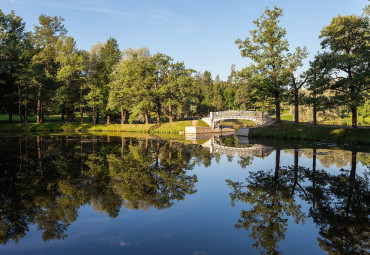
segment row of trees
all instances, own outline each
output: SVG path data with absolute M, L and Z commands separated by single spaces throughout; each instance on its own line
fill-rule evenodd
M 12 121 L 14 112 L 18 114 L 22 122 L 27 123 L 29 114 L 37 115 L 37 123 L 42 123 L 46 114 L 62 114 L 62 120 L 74 121 L 74 112 L 80 112 L 82 123 L 84 113 L 88 113 L 95 123 L 99 123 L 99 116 L 104 116 L 108 125 L 111 121 L 111 116 L 120 117 L 123 124 L 129 114 L 129 121 L 142 120 L 148 123 L 150 114 L 155 113 L 158 123 L 162 114 L 166 113 L 171 123 L 175 115 L 180 118 L 185 114 L 197 114 L 204 115 L 213 109 L 213 82 L 210 72 L 198 73 L 191 69 L 186 68 L 183 62 L 176 62 L 170 57 L 161 53 L 151 54 L 147 48 L 120 50 L 118 43 L 114 38 L 110 38 L 104 43 L 99 43 L 93 46 L 89 52 L 77 48 L 75 40 L 68 36 L 61 17 L 52 17 L 44 15 L 39 16 L 39 25 L 34 26 L 34 31 L 28 33 L 25 29 L 25 23 L 13 12 L 7 15 L 0 11 L 0 81 L 1 87 L 0 110 L 9 114 L 9 121 Z M 222 83 L 218 78 L 218 84 Z
M 352 15 L 335 17 L 321 32 L 323 52 L 317 54 L 307 70 L 297 75 L 303 66 L 302 61 L 309 55 L 305 47 L 297 47 L 294 52 L 290 52 L 285 29 L 278 24 L 283 11 L 276 7 L 272 9 L 266 8 L 264 14 L 254 22 L 257 29 L 250 31 L 251 38 L 236 41 L 241 51 L 241 56 L 251 58 L 252 63 L 238 72 L 233 65 L 228 81 L 221 81 L 217 75 L 213 81 L 211 72 L 200 73 L 185 67 L 184 63 L 174 61 L 171 57 L 161 53 L 151 54 L 147 48 L 120 50 L 118 43 L 114 38 L 110 38 L 105 42 L 94 45 L 89 52 L 77 48 L 75 40 L 68 36 L 61 17 L 40 16 L 38 25 L 34 26 L 34 32 L 25 31 L 25 23 L 13 12 L 7 15 L 0 11 L 0 112 L 8 113 L 10 122 L 14 113 L 18 114 L 22 122 L 27 123 L 29 115 L 37 115 L 37 124 L 42 122 L 46 114 L 62 114 L 62 120 L 71 121 L 75 119 L 74 113 L 79 111 L 82 123 L 84 114 L 88 114 L 95 124 L 99 122 L 99 117 L 104 116 L 109 125 L 112 116 L 116 119 L 120 118 L 122 122 L 140 120 L 148 123 L 153 114 L 159 123 L 162 115 L 166 115 L 170 121 L 191 115 L 203 116 L 212 111 L 235 109 L 274 110 L 279 123 L 281 102 L 294 105 L 295 121 L 299 122 L 299 106 L 303 105 L 312 107 L 313 123 L 317 122 L 317 112 L 340 106 L 348 108 L 352 116 L 352 126 L 357 127 L 357 108 L 369 103 L 369 8 L 365 8 L 363 16 Z
M 316 125 L 317 111 L 342 105 L 349 107 L 352 117 L 352 126 L 357 128 L 357 108 L 365 103 L 369 96 L 370 85 L 369 80 L 369 22 L 369 6 L 367 6 L 362 16 L 355 15 L 339 16 L 332 19 L 331 23 L 323 28 L 320 35 L 322 48 L 327 50 L 317 54 L 311 62 L 309 68 L 300 75 L 296 74 L 302 66 L 302 61 L 309 55 L 305 47 L 297 47 L 294 52 L 289 51 L 289 43 L 285 38 L 286 30 L 279 25 L 279 17 L 283 15 L 283 10 L 276 7 L 272 9 L 266 8 L 264 14 L 254 22 L 256 29 L 250 31 L 251 37 L 244 40 L 237 39 L 236 43 L 241 51 L 241 56 L 251 58 L 252 63 L 238 73 L 240 82 L 246 87 L 247 94 L 254 94 L 262 100 L 273 100 L 275 104 L 276 120 L 280 122 L 280 106 L 283 96 L 288 103 L 295 105 L 295 122 L 299 122 L 299 104 L 305 104 L 313 107 L 313 120 Z M 300 91 L 304 86 L 310 92 L 303 101 Z

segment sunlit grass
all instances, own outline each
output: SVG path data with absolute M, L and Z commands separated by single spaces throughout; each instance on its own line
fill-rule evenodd
M 351 128 L 339 128 L 327 126 L 319 126 L 315 127 L 311 125 L 301 124 L 296 124 L 289 122 L 282 122 L 282 123 L 273 125 L 266 127 L 260 127 L 255 129 L 251 136 L 254 137 L 270 137 L 288 139 L 301 139 L 305 140 L 326 141 L 350 142 L 363 143 L 370 144 L 370 129 L 366 128 L 359 128 L 355 129 Z

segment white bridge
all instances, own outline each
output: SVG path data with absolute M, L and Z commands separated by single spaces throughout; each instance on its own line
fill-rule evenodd
M 232 119 L 239 119 L 250 120 L 254 122 L 257 126 L 260 126 L 270 122 L 274 120 L 270 118 L 269 117 L 267 113 L 268 112 L 257 111 L 253 111 L 233 110 L 229 110 L 231 111 L 210 112 L 210 116 L 202 119 L 205 122 L 211 127 L 211 130 L 214 130 L 222 121 Z

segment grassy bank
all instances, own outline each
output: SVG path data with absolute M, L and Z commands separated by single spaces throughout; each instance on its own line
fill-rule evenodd
M 31 123 L 26 125 L 17 123 L 4 123 L 0 124 L 0 132 L 20 132 L 24 133 L 31 132 L 128 132 L 151 133 L 168 133 L 177 134 L 180 132 L 184 132 L 186 126 L 192 126 L 192 121 L 178 121 L 180 122 L 168 123 L 164 123 L 159 126 L 152 124 L 112 124 L 108 125 L 104 124 L 78 124 L 74 123 L 70 124 L 54 123 L 45 123 L 39 124 Z M 201 121 L 195 121 L 194 124 L 198 126 L 208 125 Z
M 24 124 L 0 124 L 0 131 L 7 132 L 58 132 L 56 131 L 65 132 L 94 132 L 98 131 L 111 132 L 148 132 L 149 128 L 155 125 L 151 124 L 126 124 L 122 125 L 116 124 L 107 125 L 103 124 L 71 124 L 49 123 L 45 123 L 39 124 L 31 123 L 26 125 Z
M 356 129 L 348 128 L 339 128 L 324 126 L 319 126 L 315 127 L 310 125 L 302 124 L 296 124 L 288 122 L 282 122 L 281 124 L 277 124 L 266 127 L 261 127 L 257 128 L 252 132 L 251 137 L 254 138 L 258 138 L 262 137 L 269 138 L 294 139 L 309 140 L 319 141 L 334 142 L 347 142 L 363 144 L 370 144 L 370 129 L 360 128 Z

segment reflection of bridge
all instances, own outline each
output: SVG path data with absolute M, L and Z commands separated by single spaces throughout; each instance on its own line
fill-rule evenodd
M 211 112 L 209 117 L 203 118 L 202 120 L 208 124 L 211 128 L 211 130 L 215 130 L 213 129 L 222 122 L 222 121 L 232 119 L 240 119 L 249 120 L 253 121 L 256 125 L 263 125 L 273 120 L 268 117 L 268 115 L 266 112 L 254 111 L 230 110 L 232 111 L 229 111 Z
M 274 149 L 271 147 L 258 144 L 255 144 L 249 147 L 234 147 L 223 145 L 219 138 L 219 137 L 214 136 L 206 142 L 201 145 L 205 147 L 209 148 L 211 153 L 222 154 L 224 154 L 228 156 L 237 156 L 241 158 L 252 157 L 250 156 L 263 157 L 268 156 Z M 245 144 L 249 144 L 248 140 L 247 139 L 243 140 L 240 139 L 244 139 L 238 137 L 239 141 L 239 143 Z

